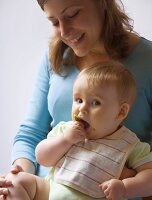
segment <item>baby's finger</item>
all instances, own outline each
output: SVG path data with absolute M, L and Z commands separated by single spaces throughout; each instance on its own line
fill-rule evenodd
M 0 188 L 0 194 L 1 196 L 9 194 L 8 193 L 8 189 L 6 188 Z M 3 198 L 4 198 L 4 197 L 3 196 Z
M 107 181 L 103 183 L 98 186 L 103 190 L 106 190 L 108 187 L 108 185 Z

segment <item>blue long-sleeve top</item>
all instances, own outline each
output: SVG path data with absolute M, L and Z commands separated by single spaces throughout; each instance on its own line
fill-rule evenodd
M 79 69 L 74 66 L 68 67 L 68 76 L 60 76 L 56 74 L 52 71 L 49 71 L 50 65 L 48 58 L 48 53 L 46 53 L 42 61 L 36 81 L 33 94 L 30 103 L 28 111 L 27 116 L 23 124 L 19 128 L 18 132 L 14 139 L 14 142 L 12 154 L 12 162 L 19 158 L 26 158 L 32 161 L 37 168 L 37 163 L 35 157 L 35 148 L 38 142 L 47 137 L 49 130 L 56 125 L 59 121 L 67 121 L 71 120 L 72 94 L 74 80 L 79 73 Z M 140 38 L 140 41 L 130 54 L 123 62 L 133 75 L 136 81 L 137 85 L 138 92 L 136 100 L 134 105 L 125 122 L 124 122 L 127 127 L 137 134 L 139 138 L 143 141 L 148 142 L 152 144 L 152 76 L 152 42 L 147 40 L 143 38 Z

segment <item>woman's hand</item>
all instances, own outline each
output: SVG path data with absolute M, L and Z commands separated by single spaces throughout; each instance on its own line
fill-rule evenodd
M 8 190 L 7 187 L 9 187 L 13 184 L 11 183 L 13 182 L 5 180 L 5 176 L 0 176 L 0 200 L 5 198 L 3 197 L 8 194 Z
M 127 168 L 125 165 L 124 167 L 121 174 L 119 179 L 122 180 L 126 178 L 134 177 L 137 173 L 135 170 Z
M 5 177 L 8 175 L 4 175 L 0 176 L 0 200 L 6 199 L 5 198 L 8 193 L 8 187 L 12 186 L 12 182 L 5 179 Z M 17 174 L 22 171 L 23 171 L 22 167 L 16 164 L 13 164 L 11 168 L 9 173 L 16 174 Z
M 22 171 L 24 171 L 22 167 L 21 166 L 17 164 L 13 164 L 10 171 L 11 173 L 16 174 Z

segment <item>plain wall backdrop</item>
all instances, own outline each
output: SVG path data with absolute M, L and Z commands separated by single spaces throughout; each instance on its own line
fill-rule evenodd
M 49 38 L 51 34 L 51 26 L 44 14 L 39 7 L 36 0 L 12 0 L 14 1 L 6 0 L 0 0 L 0 174 L 5 173 L 8 171 L 10 167 L 11 153 L 13 138 L 17 132 L 19 126 L 23 121 L 27 111 L 28 104 L 32 91 L 35 78 L 42 56 L 48 45 Z M 152 15 L 152 0 L 122 0 L 125 6 L 126 11 L 130 17 L 134 19 L 134 29 L 142 36 L 152 40 L 152 27 L 151 23 Z

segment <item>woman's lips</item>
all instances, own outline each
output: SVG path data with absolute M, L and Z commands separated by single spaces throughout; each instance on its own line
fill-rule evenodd
M 84 37 L 84 33 L 79 36 L 72 39 L 68 38 L 65 39 L 66 43 L 71 46 L 75 46 L 79 44 L 83 38 Z

